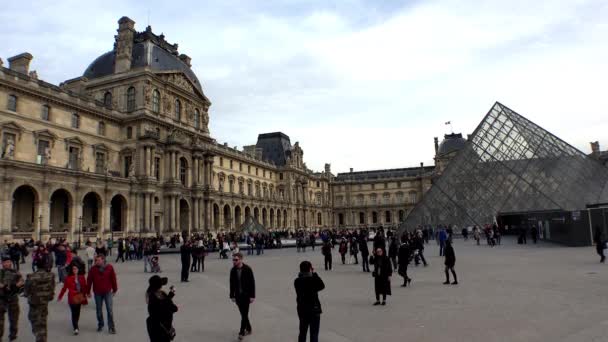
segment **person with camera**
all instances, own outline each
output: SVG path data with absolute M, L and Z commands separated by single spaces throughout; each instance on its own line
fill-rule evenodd
M 18 332 L 18 323 L 20 311 L 18 295 L 23 288 L 24 282 L 22 275 L 13 268 L 13 263 L 11 257 L 7 256 L 2 256 L 2 270 L 0 270 L 0 339 L 1 341 L 4 331 L 4 321 L 5 313 L 8 312 L 9 326 L 9 340 L 12 341 L 16 340 Z
M 372 274 L 374 278 L 375 292 L 376 302 L 372 305 L 386 305 L 386 296 L 391 294 L 391 287 L 390 278 L 392 274 L 392 267 L 390 259 L 384 254 L 384 250 L 381 248 L 377 248 L 373 257 L 372 263 L 374 267 Z M 380 302 L 380 296 L 382 296 L 382 302 Z
M 320 316 L 322 312 L 321 305 L 318 296 L 318 292 L 324 289 L 325 285 L 317 273 L 315 273 L 311 263 L 308 261 L 302 261 L 300 264 L 300 272 L 294 282 L 294 285 L 297 297 L 297 311 L 299 319 L 299 331 L 298 342 L 305 342 L 308 329 L 310 328 L 310 342 L 318 342 L 318 338 L 320 325 Z
M 63 287 L 60 292 L 58 297 L 58 301 L 61 301 L 66 292 L 68 293 L 68 302 L 70 309 L 74 336 L 79 334 L 79 321 L 81 309 L 81 306 L 88 304 L 86 296 L 87 283 L 83 272 L 80 272 L 78 265 L 72 264 L 68 270 L 68 274 L 65 280 Z
M 168 283 L 167 277 L 162 277 L 155 275 L 149 279 L 149 286 L 146 292 L 146 300 L 148 307 L 149 316 L 146 320 L 147 331 L 151 342 L 167 342 L 171 341 L 175 338 L 176 334 L 175 330 L 172 325 L 174 313 L 178 311 L 178 307 L 172 302 L 175 295 L 175 291 L 172 285 L 168 294 L 161 288 Z
M 243 255 L 237 252 L 232 255 L 233 267 L 230 273 L 230 292 L 229 296 L 234 303 L 238 306 L 241 317 L 241 323 L 238 335 L 239 340 L 252 333 L 252 328 L 248 317 L 250 304 L 252 304 L 255 300 L 255 279 L 252 269 L 247 265 L 243 263 Z

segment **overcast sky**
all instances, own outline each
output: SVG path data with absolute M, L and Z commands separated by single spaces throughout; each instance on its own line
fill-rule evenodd
M 164 33 L 169 42 L 178 43 L 180 52 L 192 57 L 193 68 L 213 104 L 210 109 L 210 129 L 213 137 L 232 146 L 254 144 L 259 133 L 281 131 L 290 136 L 292 143 L 299 141 L 309 168 L 319 171 L 327 161 L 335 172 L 418 166 L 421 161 L 430 166 L 434 154 L 433 137 L 449 133 L 451 128 L 443 123 L 451 121 L 455 132 L 471 133 L 496 100 L 501 102 L 585 152 L 590 153 L 589 142 L 599 140 L 605 150 L 608 144 L 607 86 L 608 72 L 608 1 L 600 0 L 420 1 L 297 0 L 229 1 L 30 1 L 26 4 L 10 0 L 0 5 L 0 57 L 4 59 L 25 51 L 34 54 L 32 65 L 41 79 L 57 84 L 64 80 L 82 75 L 88 64 L 101 54 L 112 49 L 118 19 L 125 15 L 136 21 L 136 30 L 143 31 L 149 22 L 156 34 Z

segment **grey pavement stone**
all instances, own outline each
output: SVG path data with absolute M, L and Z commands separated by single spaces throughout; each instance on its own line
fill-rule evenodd
M 257 285 L 257 298 L 251 309 L 253 334 L 244 340 L 252 342 L 296 341 L 298 323 L 293 285 L 300 260 L 311 260 L 327 286 L 320 294 L 324 312 L 321 321 L 320 341 L 333 342 L 396 340 L 431 341 L 608 341 L 607 293 L 608 277 L 605 265 L 600 264 L 593 248 L 574 248 L 545 244 L 521 246 L 506 238 L 503 246 L 491 248 L 459 240 L 455 241 L 456 265 L 460 284 L 456 286 L 443 285 L 443 258 L 438 257 L 437 246 L 433 242 L 424 250 L 431 266 L 410 267 L 410 275 L 414 280 L 411 288 L 400 288 L 400 276 L 393 276 L 393 293 L 385 307 L 373 307 L 373 281 L 369 273 L 361 273 L 359 265 L 341 265 L 336 249 L 334 253 L 334 270 L 330 272 L 322 270 L 323 259 L 319 248 L 298 254 L 295 249 L 267 250 L 263 256 L 245 256 L 245 261 L 254 269 Z M 206 272 L 191 274 L 189 283 L 179 283 L 180 268 L 178 255 L 161 255 L 162 276 L 167 276 L 178 292 L 175 299 L 180 309 L 174 317 L 178 341 L 235 341 L 240 319 L 237 308 L 228 298 L 228 272 L 231 266 L 230 260 L 219 260 L 215 254 L 206 258 Z M 83 309 L 79 336 L 72 336 L 69 309 L 66 302 L 52 302 L 49 309 L 49 341 L 148 341 L 144 323 L 147 316 L 144 294 L 150 274 L 143 273 L 143 262 L 127 262 L 115 265 L 119 280 L 119 292 L 114 299 L 114 315 L 118 334 L 97 333 L 94 303 Z M 32 341 L 33 337 L 27 316 L 28 306 L 22 298 L 19 341 Z

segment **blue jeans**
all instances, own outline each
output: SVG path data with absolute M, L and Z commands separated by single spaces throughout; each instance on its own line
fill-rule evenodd
M 150 256 L 144 256 L 144 272 L 148 272 L 148 266 L 150 262 Z
M 109 329 L 115 329 L 113 317 L 113 296 L 112 292 L 109 292 L 105 294 L 94 294 L 95 299 L 98 327 L 101 328 L 104 326 L 104 320 L 102 310 L 102 305 L 105 300 L 107 314 L 108 324 Z

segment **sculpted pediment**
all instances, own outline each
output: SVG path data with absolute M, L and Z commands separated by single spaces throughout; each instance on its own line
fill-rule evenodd
M 195 87 L 191 81 L 182 73 L 168 73 L 166 74 L 162 74 L 161 77 L 163 80 L 177 87 L 187 91 L 194 93 Z

